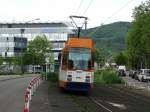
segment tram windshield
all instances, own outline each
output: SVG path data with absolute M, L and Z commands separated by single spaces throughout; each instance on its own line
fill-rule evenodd
M 69 58 L 68 61 L 69 59 L 68 64 L 69 69 L 80 70 L 86 70 L 91 69 L 91 50 L 87 48 L 70 48 L 69 51 Z

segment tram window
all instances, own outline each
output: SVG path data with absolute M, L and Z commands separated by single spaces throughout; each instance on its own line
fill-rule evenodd
M 62 65 L 63 69 L 66 69 L 67 67 L 67 54 L 66 51 L 63 55 Z
M 68 62 L 68 67 L 69 69 L 73 69 L 73 62 L 74 61 L 70 60 Z
M 91 61 L 90 59 L 88 62 L 88 69 L 91 69 L 92 68 Z
M 67 66 L 71 69 L 80 69 L 84 70 L 91 69 L 91 53 L 90 49 L 86 48 L 70 48 L 69 53 L 69 61 L 68 65 L 70 66 Z

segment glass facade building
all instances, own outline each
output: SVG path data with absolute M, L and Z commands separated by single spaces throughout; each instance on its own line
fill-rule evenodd
M 28 42 L 32 40 L 38 35 L 45 35 L 50 42 L 51 42 L 52 46 L 52 50 L 51 50 L 54 54 L 54 58 L 56 63 L 58 59 L 58 55 L 60 51 L 61 51 L 64 46 L 64 44 L 67 40 L 69 35 L 72 34 L 73 34 L 72 27 L 68 24 L 63 22 L 51 23 L 47 22 L 45 23 L 0 23 L 0 38 L 4 38 L 5 36 L 6 40 L 8 38 L 12 41 L 7 41 L 4 39 L 6 41 L 3 41 L 3 39 L 0 40 L 0 49 L 1 55 L 5 55 L 6 51 L 9 56 L 13 56 L 13 55 L 18 53 L 20 49 L 18 49 L 22 47 L 24 48 L 26 46 L 24 42 L 25 40 L 21 37 L 24 37 L 26 38 Z M 15 40 L 16 37 L 20 37 L 24 40 L 22 40 L 23 42 L 18 41 L 20 40 Z
M 26 48 L 27 42 L 27 38 L 19 37 L 0 37 L 0 56 L 5 57 L 9 57 L 18 56 L 22 55 L 20 54 L 23 53 Z

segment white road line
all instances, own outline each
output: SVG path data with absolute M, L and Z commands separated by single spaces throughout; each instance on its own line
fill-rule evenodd
M 113 111 L 109 109 L 94 99 L 92 98 L 90 98 L 93 102 L 105 109 L 110 112 L 114 112 Z
M 120 104 L 112 102 L 106 101 L 106 102 L 115 107 L 122 109 L 126 109 L 126 106 L 124 104 Z

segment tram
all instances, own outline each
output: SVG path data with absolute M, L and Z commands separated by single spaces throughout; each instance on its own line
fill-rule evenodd
M 68 39 L 68 40 L 65 44 L 65 46 L 62 51 L 60 56 L 59 57 L 60 62 L 59 77 L 59 86 L 62 90 L 62 88 L 66 90 L 73 91 L 83 91 L 89 93 L 91 93 L 93 87 L 94 73 L 94 62 L 92 54 L 93 48 L 93 43 L 92 39 L 84 38 L 72 37 Z

